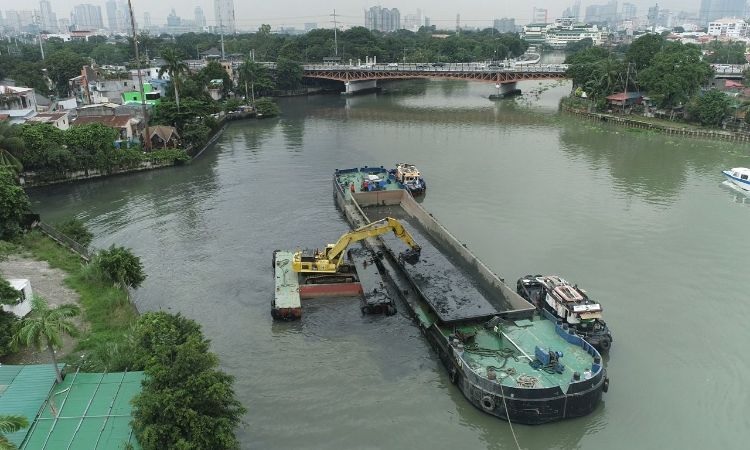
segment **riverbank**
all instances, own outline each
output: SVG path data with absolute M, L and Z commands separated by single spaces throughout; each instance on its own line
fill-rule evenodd
M 127 337 L 131 326 L 138 319 L 138 312 L 129 300 L 127 292 L 121 288 L 104 279 L 93 264 L 82 264 L 79 256 L 58 244 L 38 231 L 33 231 L 20 238 L 17 242 L 2 246 L 6 260 L 2 264 L 3 276 L 23 276 L 30 279 L 35 293 L 42 294 L 51 304 L 76 303 L 82 308 L 82 315 L 78 324 L 81 335 L 77 338 L 66 338 L 65 346 L 58 353 L 61 360 L 73 366 L 78 366 L 86 363 L 86 355 L 95 352 L 101 352 L 124 341 Z M 34 350 L 23 350 L 17 354 L 5 357 L 6 363 L 24 363 L 37 362 L 34 356 Z M 47 362 L 45 349 L 39 356 L 43 362 Z
M 613 125 L 636 129 L 643 129 L 662 133 L 670 135 L 676 135 L 691 138 L 726 141 L 731 142 L 750 142 L 750 134 L 700 128 L 686 125 L 678 126 L 672 126 L 656 121 L 650 121 L 649 118 L 639 117 L 636 119 L 631 116 L 626 116 L 608 113 L 599 113 L 591 112 L 567 106 L 561 103 L 560 108 L 562 112 L 583 118 L 591 121 L 608 123 Z

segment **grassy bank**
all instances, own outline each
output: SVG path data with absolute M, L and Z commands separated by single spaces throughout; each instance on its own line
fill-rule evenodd
M 89 326 L 87 331 L 79 338 L 75 351 L 79 353 L 95 352 L 120 343 L 127 339 L 129 327 L 137 320 L 138 314 L 133 305 L 129 302 L 127 294 L 123 289 L 109 281 L 105 280 L 93 265 L 87 265 L 76 255 L 53 241 L 38 231 L 34 231 L 25 235 L 18 243 L 19 250 L 28 252 L 34 258 L 48 262 L 51 266 L 65 271 L 68 275 L 64 280 L 67 286 L 79 293 L 83 316 Z M 69 354 L 65 361 L 74 365 L 80 363 L 80 358 Z

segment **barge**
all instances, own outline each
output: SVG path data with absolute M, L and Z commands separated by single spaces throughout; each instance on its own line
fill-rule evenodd
M 422 247 L 419 262 L 411 264 L 398 257 L 404 249 L 404 242 L 387 235 L 368 238 L 362 242 L 378 257 L 375 261 L 385 280 L 394 286 L 404 304 L 446 369 L 450 380 L 474 406 L 487 413 L 515 423 L 540 424 L 590 414 L 599 404 L 610 383 L 600 355 L 595 348 L 551 315 L 541 311 L 517 294 L 415 201 L 413 197 L 397 183 L 384 183 L 378 191 L 357 189 L 365 179 L 372 177 L 388 179 L 388 172 L 382 166 L 336 170 L 333 177 L 333 194 L 337 205 L 354 229 L 385 217 L 396 217 Z

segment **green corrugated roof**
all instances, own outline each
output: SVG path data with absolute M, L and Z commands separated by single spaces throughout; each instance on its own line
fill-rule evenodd
M 42 365 L 21 365 L 17 366 L 7 365 L 0 365 L 0 414 L 9 414 L 26 416 L 30 424 L 33 422 L 46 400 L 55 381 L 56 376 L 53 364 L 44 364 Z M 22 443 L 30 429 L 26 428 L 15 433 L 6 435 L 10 442 L 18 446 Z M 64 364 L 58 364 L 62 370 Z
M 109 450 L 122 449 L 128 442 L 136 449 L 140 449 L 130 426 L 132 406 L 129 401 L 141 391 L 141 382 L 144 377 L 143 372 L 105 373 L 85 373 L 69 374 L 61 385 L 55 388 L 47 404 L 21 447 L 22 450 L 50 450 L 65 449 L 88 450 Z

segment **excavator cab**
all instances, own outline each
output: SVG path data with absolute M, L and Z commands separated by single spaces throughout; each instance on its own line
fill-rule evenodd
M 417 246 L 399 253 L 398 259 L 409 264 L 414 265 L 419 261 L 421 253 L 421 247 Z

